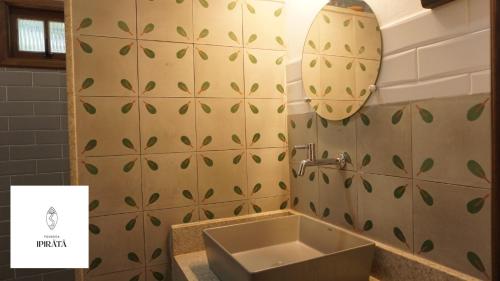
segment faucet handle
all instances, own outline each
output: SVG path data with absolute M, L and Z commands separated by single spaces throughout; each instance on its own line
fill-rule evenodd
M 301 145 L 296 145 L 295 144 L 294 149 L 305 149 L 307 150 L 307 154 L 308 160 L 313 161 L 317 160 L 316 159 L 316 154 L 315 143 L 310 143 Z
M 304 145 L 296 145 L 295 144 L 294 149 L 307 149 L 308 147 L 308 145 L 306 144 L 302 144 Z
M 313 143 L 307 143 L 309 144 L 295 145 L 294 148 L 297 149 L 315 149 L 315 144 Z

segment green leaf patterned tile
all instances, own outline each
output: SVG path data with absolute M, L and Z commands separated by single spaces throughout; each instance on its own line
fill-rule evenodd
M 468 202 L 466 206 L 467 210 L 470 214 L 476 214 L 480 212 L 483 208 L 487 198 L 491 195 L 489 194 L 487 194 L 487 195 L 473 199 Z
M 434 166 L 434 160 L 431 158 L 426 158 L 422 163 L 419 172 L 417 173 L 417 177 L 418 176 L 423 173 L 425 173 L 431 170 Z
M 119 54 L 123 56 L 124 56 L 128 55 L 131 49 L 131 48 L 134 44 L 135 43 L 131 43 L 126 45 L 121 48 L 120 47 Z
M 102 259 L 99 257 L 94 258 L 91 262 L 90 262 L 88 271 L 90 272 L 90 271 L 94 270 L 100 266 L 102 262 Z
M 419 107 L 421 106 L 416 105 L 416 107 L 422 119 L 425 123 L 431 123 L 434 121 L 434 117 L 432 113 L 428 110 L 424 108 Z
M 404 185 L 397 187 L 394 191 L 394 197 L 397 199 L 399 199 L 403 197 L 405 193 L 407 186 L 408 185 Z
M 209 7 L 209 2 L 206 0 L 198 0 L 199 2 L 202 6 L 202 7 L 207 8 Z
M 83 51 L 84 52 L 88 54 L 92 54 L 93 53 L 93 49 L 91 45 L 90 44 L 80 40 L 80 39 L 76 38 L 78 39 L 76 39 L 80 46 Z
M 364 224 L 363 227 L 363 231 L 370 231 L 373 227 L 374 225 L 372 221 L 371 220 L 367 220 Z
M 87 17 L 83 19 L 82 20 L 79 25 L 77 29 L 75 30 L 78 31 L 82 29 L 90 27 L 92 25 L 93 21 L 91 18 Z
M 129 35 L 133 36 L 133 34 L 130 30 L 130 29 L 128 25 L 125 21 L 121 20 L 117 22 L 117 24 L 118 28 L 124 32 L 128 33 Z
M 84 90 L 89 88 L 94 85 L 95 81 L 93 78 L 86 78 L 82 83 L 81 88 L 77 91 L 80 92 Z
M 136 217 L 132 219 L 128 221 L 128 222 L 125 226 L 125 230 L 127 231 L 131 231 L 133 230 L 135 226 L 137 221 L 137 217 Z
M 89 212 L 91 212 L 99 207 L 99 201 L 97 200 L 92 200 L 89 205 Z
M 485 108 L 485 107 L 489 100 L 489 98 L 485 100 L 485 101 L 475 105 L 470 108 L 467 113 L 467 120 L 473 122 L 471 121 L 475 121 L 480 118 Z
M 477 161 L 473 160 L 469 160 L 467 163 L 467 167 L 470 172 L 471 173 L 475 176 L 482 179 L 488 183 L 492 183 L 491 182 L 486 176 L 486 174 L 484 170 L 480 164 Z
M 424 189 L 423 189 L 418 185 L 415 186 L 418 188 L 418 189 L 422 199 L 428 206 L 432 206 L 434 204 L 434 200 L 432 196 L 429 192 Z
M 396 238 L 401 242 L 405 244 L 408 249 L 411 249 L 407 242 L 406 238 L 403 232 L 400 228 L 396 227 L 393 228 L 393 233 Z
M 130 161 L 126 163 L 123 167 L 123 172 L 128 173 L 133 169 L 137 160 L 137 159 Z
M 149 33 L 150 33 L 155 29 L 155 25 L 152 23 L 148 23 L 143 29 L 142 33 L 140 34 L 143 35 Z
M 431 252 L 434 248 L 434 244 L 432 240 L 425 240 L 422 244 L 418 253 L 419 254 Z
M 480 272 L 485 276 L 486 280 L 490 280 L 491 279 L 489 275 L 487 274 L 486 269 L 481 259 L 475 252 L 470 251 L 468 252 L 467 253 L 467 259 L 472 266 L 478 271 Z

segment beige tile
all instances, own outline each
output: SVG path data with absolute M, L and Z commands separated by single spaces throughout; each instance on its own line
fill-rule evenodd
M 197 147 L 199 151 L 214 150 L 241 149 L 245 147 L 245 111 L 243 99 L 213 99 L 206 98 L 202 99 L 197 99 L 196 111 L 197 143 Z M 224 125 L 221 127 L 221 120 L 224 120 Z
M 231 46 L 242 46 L 242 18 L 241 1 L 225 0 L 193 0 L 194 38 L 195 43 Z
M 142 209 L 142 193 L 140 180 L 141 174 L 141 159 L 137 156 L 114 156 L 112 157 L 87 157 L 81 158 L 78 164 L 79 178 L 79 184 L 85 185 L 89 185 L 90 216 L 128 212 L 134 212 Z
M 432 260 L 485 280 L 489 280 L 491 275 L 490 236 L 491 231 L 490 224 L 491 205 L 490 198 L 490 190 L 451 185 L 417 180 L 413 189 L 414 207 L 415 243 L 415 253 Z M 486 269 L 485 273 L 479 271 L 468 261 L 468 252 L 473 252 L 479 257 Z
M 234 98 L 243 97 L 244 93 L 243 60 L 243 49 L 239 48 L 202 45 L 195 45 L 194 63 L 196 82 L 195 90 L 198 97 L 225 97 Z
M 194 83 L 193 48 L 193 44 L 159 42 L 139 41 L 138 59 L 139 65 L 139 92 L 142 96 L 153 97 L 187 97 L 194 96 Z
M 354 172 L 338 170 L 326 168 L 320 168 L 318 177 L 319 185 L 319 208 L 318 212 L 322 219 L 330 223 L 350 229 L 354 229 L 359 226 L 357 210 L 357 197 L 359 185 L 358 183 L 359 179 Z
M 417 103 L 412 105 L 413 147 L 413 175 L 419 179 L 473 186 L 489 188 L 491 179 L 491 148 L 490 99 L 489 95 L 477 95 L 466 97 L 432 100 Z
M 319 54 L 322 49 L 326 46 L 321 46 L 320 35 L 320 27 L 322 19 L 322 17 L 320 16 L 316 16 L 313 22 L 309 28 L 308 34 L 303 48 L 303 53 L 312 54 Z
M 199 215 L 201 220 L 217 219 L 222 218 L 244 215 L 248 214 L 248 201 L 245 200 L 243 201 L 223 202 L 214 204 L 202 205 L 200 206 Z
M 198 184 L 199 200 L 200 204 L 204 204 L 245 199 L 248 195 L 247 188 L 246 156 L 244 150 L 227 150 L 229 151 L 205 152 L 201 152 L 197 154 L 198 166 Z
M 82 36 L 77 36 L 74 41 L 74 64 L 77 66 L 74 73 L 75 91 L 78 95 L 85 96 L 136 96 L 138 91 L 137 78 L 137 45 L 136 41 L 127 39 L 105 38 Z
M 104 36 L 127 38 L 136 38 L 136 6 L 134 0 L 122 0 L 119 5 L 112 1 L 106 2 L 98 0 L 75 0 L 72 4 L 73 31 L 77 34 L 82 34 Z
M 249 98 L 282 98 L 286 93 L 285 71 L 286 61 L 286 52 L 280 51 L 250 49 L 246 49 L 244 54 L 245 58 L 244 64 L 245 82 L 245 95 Z
M 328 55 L 333 55 L 347 57 L 354 57 L 354 30 L 353 15 L 338 13 L 331 11 L 322 11 L 321 14 L 322 19 L 320 22 L 320 44 L 323 48 L 322 53 Z M 325 50 L 324 46 L 327 46 L 330 43 L 331 47 Z
M 332 100 L 357 100 L 356 91 L 356 87 L 355 72 L 356 64 L 354 59 L 350 58 L 331 56 L 321 56 L 321 61 L 320 65 L 321 71 L 321 76 L 320 81 L 321 85 L 317 95 L 319 98 Z
M 359 228 L 364 235 L 409 252 L 413 252 L 413 233 L 412 210 L 412 181 L 408 179 L 403 178 L 366 174 L 361 174 L 356 182 L 358 185 L 358 196 Z
M 311 98 L 319 98 L 321 91 L 321 56 L 313 54 L 303 54 L 302 61 L 302 78 L 303 82 L 304 90 L 307 96 Z
M 359 169 L 364 172 L 405 177 L 411 177 L 412 166 L 411 131 L 411 125 L 410 106 L 407 104 L 396 104 L 394 105 L 388 105 L 368 107 L 363 108 L 360 113 L 356 116 L 357 136 L 357 164 Z
M 134 270 L 130 270 L 122 272 L 112 273 L 88 278 L 89 281 L 106 281 L 125 280 L 129 280 L 146 281 L 146 277 L 145 274 L 144 269 L 136 269 Z M 134 278 L 138 278 L 139 279 L 134 279 Z
M 290 175 L 291 185 L 291 205 L 292 209 L 296 210 L 305 214 L 315 216 L 320 216 L 322 211 L 319 204 L 319 184 L 318 177 L 319 169 L 316 167 L 307 167 L 304 176 L 297 176 L 299 163 L 294 163 L 291 167 Z
M 250 148 L 278 147 L 282 147 L 287 146 L 286 111 L 286 104 L 283 100 L 253 99 L 246 99 L 246 125 L 247 147 Z
M 355 55 L 359 58 L 379 60 L 381 56 L 382 42 L 381 34 L 377 19 L 374 17 L 354 16 L 354 39 L 355 43 L 353 51 Z
M 90 276 L 119 271 L 145 267 L 143 222 L 142 213 L 129 213 L 123 214 L 91 218 L 89 223 L 91 224 L 90 228 L 89 239 L 90 246 L 89 255 L 89 269 L 85 270 L 86 274 Z
M 195 100 L 192 98 L 141 98 L 139 103 L 140 107 L 140 113 L 142 152 L 144 154 L 194 151 L 196 144 L 195 117 Z
M 289 196 L 275 196 L 277 197 L 272 197 L 253 199 L 250 202 L 250 213 L 258 213 L 271 211 L 280 210 L 286 209 L 290 207 L 290 200 Z
M 322 159 L 339 157 L 339 154 L 344 152 L 348 154 L 346 170 L 356 170 L 356 122 L 350 118 L 340 121 L 329 121 L 321 117 L 317 117 L 318 138 L 317 145 L 318 157 L 322 158 Z
M 193 222 L 198 220 L 197 207 L 191 207 L 168 209 L 156 211 L 148 211 L 144 213 L 145 250 L 145 261 L 148 266 L 168 263 L 170 257 L 168 252 L 169 247 L 168 240 L 169 229 L 171 225 L 189 222 Z
M 379 74 L 380 66 L 380 61 L 372 60 L 357 59 L 354 61 L 355 77 L 355 91 L 353 87 L 355 98 L 363 101 L 369 98 L 371 94 L 369 87 L 376 84 L 377 78 Z
M 297 162 L 306 159 L 306 150 L 302 149 L 296 150 L 293 146 L 299 145 L 303 145 L 311 143 L 318 143 L 317 126 L 316 118 L 316 113 L 304 113 L 306 114 L 289 115 L 288 118 L 289 151 L 291 154 L 291 160 Z
M 247 154 L 248 184 L 248 189 L 249 195 L 253 198 L 259 198 L 287 194 L 290 189 L 289 168 L 287 152 L 284 148 L 275 148 L 273 149 L 248 149 Z
M 138 38 L 148 40 L 170 41 L 181 42 L 193 42 L 193 30 L 192 15 L 193 1 L 163 1 L 137 0 L 137 22 Z
M 155 209 L 177 207 L 195 205 L 198 197 L 196 173 L 197 173 L 197 163 L 195 154 L 191 153 L 175 153 L 171 154 L 156 154 L 143 156 L 142 161 L 142 183 L 144 198 L 144 209 Z
M 246 0 L 243 4 L 243 25 L 244 43 L 245 47 L 250 48 L 273 49 L 282 50 L 286 49 L 286 45 L 287 43 L 285 27 L 286 19 L 286 11 L 284 3 L 266 1 Z
M 138 154 L 140 149 L 139 129 L 139 113 L 137 103 L 137 98 L 115 97 L 82 97 L 76 105 L 77 127 L 77 142 L 80 155 L 87 156 L 121 155 L 130 154 Z

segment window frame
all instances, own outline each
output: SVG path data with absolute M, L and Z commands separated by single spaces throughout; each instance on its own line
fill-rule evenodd
M 0 66 L 15 67 L 43 68 L 60 69 L 66 69 L 66 54 L 54 53 L 50 53 L 50 46 L 49 21 L 64 22 L 64 2 L 56 0 L 0 0 Z M 18 43 L 17 20 L 23 18 L 44 21 L 45 39 L 45 53 L 24 52 L 18 50 Z

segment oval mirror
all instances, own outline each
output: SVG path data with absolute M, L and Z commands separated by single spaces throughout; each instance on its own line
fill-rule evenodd
M 326 119 L 333 120 L 343 120 L 355 114 L 365 103 L 373 91 L 379 73 L 382 49 L 382 38 L 377 18 L 366 2 L 359 0 L 330 0 L 317 15 L 311 26 L 303 48 L 302 69 L 303 85 L 312 107 L 319 115 Z

